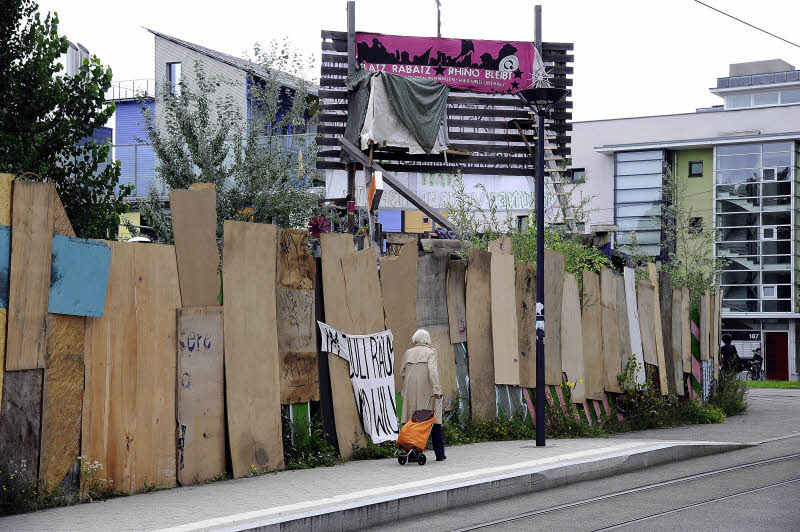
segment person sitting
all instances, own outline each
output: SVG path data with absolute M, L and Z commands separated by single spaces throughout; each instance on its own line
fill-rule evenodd
M 722 335 L 723 345 L 720 349 L 720 357 L 719 361 L 721 370 L 728 373 L 736 372 L 739 366 L 739 357 L 736 348 L 732 343 L 732 338 L 730 334 L 726 334 Z

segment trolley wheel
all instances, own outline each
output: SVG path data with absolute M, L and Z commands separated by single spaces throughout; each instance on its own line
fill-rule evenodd
M 401 466 L 406 464 L 407 460 L 407 456 L 397 456 L 397 458 L 398 462 Z
M 417 458 L 417 461 L 418 465 L 422 466 L 425 465 L 426 461 L 426 457 L 424 453 L 420 453 Z

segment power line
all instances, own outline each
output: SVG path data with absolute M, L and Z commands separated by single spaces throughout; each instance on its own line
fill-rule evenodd
M 726 16 L 764 33 L 794 46 L 800 48 L 800 45 L 777 35 L 734 16 L 699 0 L 694 0 L 695 2 Z

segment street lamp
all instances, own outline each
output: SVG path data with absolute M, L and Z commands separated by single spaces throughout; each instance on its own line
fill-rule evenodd
M 536 287 L 536 441 L 536 446 L 545 446 L 545 364 L 544 341 L 545 325 L 544 314 L 544 163 L 545 117 L 549 111 L 551 106 L 563 100 L 567 94 L 567 90 L 554 87 L 538 87 L 518 91 L 518 96 L 531 108 L 538 118 L 537 147 L 536 151 L 535 178 L 536 193 L 535 199 L 536 235 L 536 270 L 537 274 Z

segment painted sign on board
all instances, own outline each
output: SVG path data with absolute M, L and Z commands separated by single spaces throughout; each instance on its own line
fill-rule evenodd
M 365 431 L 373 442 L 396 441 L 399 430 L 395 400 L 393 336 L 391 329 L 368 335 L 358 335 L 346 334 L 330 327 L 326 324 L 318 321 L 321 337 L 321 350 L 341 357 L 349 362 L 349 371 L 357 408 Z
M 379 71 L 405 76 L 434 80 L 454 88 L 475 92 L 492 93 L 512 93 L 532 86 L 535 48 L 531 42 L 415 37 L 356 32 L 356 49 L 358 61 L 369 71 Z

